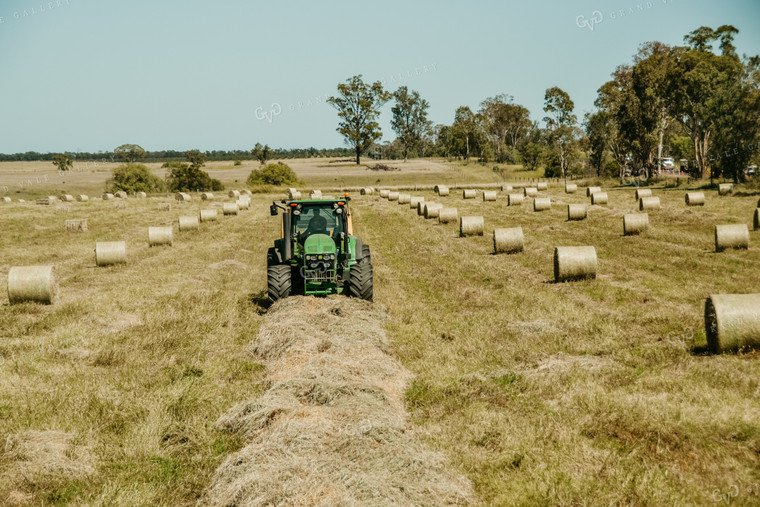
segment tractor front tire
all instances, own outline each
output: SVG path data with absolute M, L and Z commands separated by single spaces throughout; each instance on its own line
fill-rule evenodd
M 291 266 L 286 264 L 281 264 L 277 265 L 271 265 L 267 267 L 268 297 L 271 304 L 280 299 L 288 297 L 290 295 L 292 287 L 292 273 Z
M 348 293 L 349 297 L 355 297 L 369 301 L 373 301 L 373 269 L 370 256 L 369 247 L 365 245 L 363 248 L 363 256 L 359 262 L 350 268 L 348 283 Z

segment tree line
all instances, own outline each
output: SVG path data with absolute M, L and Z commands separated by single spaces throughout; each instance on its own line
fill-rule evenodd
M 543 165 L 547 177 L 587 174 L 624 177 L 632 173 L 650 177 L 661 168 L 663 157 L 672 157 L 696 178 L 720 176 L 737 180 L 744 179 L 744 169 L 759 158 L 760 124 L 760 56 L 739 56 L 733 43 L 738 30 L 728 24 L 716 29 L 701 27 L 685 36 L 683 46 L 672 47 L 659 42 L 644 43 L 630 64 L 619 66 L 598 90 L 594 110 L 579 120 L 574 112 L 574 103 L 564 90 L 554 86 L 545 91 L 542 122 L 531 120 L 531 112 L 507 94 L 486 98 L 476 112 L 466 105 L 455 109 L 453 123 L 432 125 L 427 118 L 428 103 L 415 92 L 402 87 L 392 93 L 384 90 L 380 82 L 365 83 L 360 74 L 338 85 L 338 94 L 327 101 L 338 110 L 338 131 L 353 151 L 357 164 L 363 154 L 405 159 L 409 156 L 432 156 L 522 165 L 532 171 Z M 397 136 L 393 142 L 377 144 L 382 135 L 378 121 L 381 106 L 394 98 L 391 124 Z
M 328 157 L 344 157 L 352 155 L 352 150 L 344 147 L 330 148 L 318 148 L 311 147 L 307 148 L 282 149 L 278 148 L 271 149 L 271 158 L 278 159 L 283 159 Z M 251 150 L 212 150 L 202 152 L 208 161 L 256 160 Z M 55 152 L 45 153 L 30 151 L 29 152 L 10 154 L 0 154 L 0 162 L 53 161 L 59 153 Z M 74 161 L 85 161 L 116 162 L 120 161 L 114 152 L 97 151 L 99 152 L 69 152 L 65 153 Z M 144 162 L 155 162 L 178 161 L 184 160 L 186 151 L 172 150 L 160 150 L 156 151 L 145 151 Z

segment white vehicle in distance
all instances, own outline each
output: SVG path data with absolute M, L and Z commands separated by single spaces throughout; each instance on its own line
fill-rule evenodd
M 661 166 L 662 169 L 672 170 L 675 166 L 674 161 L 672 157 L 666 157 L 662 159 Z

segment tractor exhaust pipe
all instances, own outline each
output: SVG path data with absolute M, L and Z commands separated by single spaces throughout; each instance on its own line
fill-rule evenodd
M 289 261 L 292 256 L 291 226 L 291 213 L 287 210 L 283 215 L 283 224 L 284 250 L 283 255 L 284 257 L 283 261 Z

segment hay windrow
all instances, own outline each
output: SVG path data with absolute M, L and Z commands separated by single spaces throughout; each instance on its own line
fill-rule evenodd
M 338 296 L 318 299 L 298 296 L 282 300 L 273 306 L 255 341 L 250 345 L 250 353 L 265 361 L 270 389 L 259 398 L 242 402 L 231 408 L 217 422 L 218 427 L 241 435 L 248 440 L 247 446 L 230 456 L 219 468 L 201 503 L 215 505 L 384 505 L 388 504 L 415 505 L 463 504 L 471 501 L 472 487 L 466 479 L 448 470 L 442 456 L 425 448 L 417 438 L 405 412 L 404 394 L 412 375 L 387 352 L 390 345 L 382 325 L 387 318 L 383 311 L 367 302 Z

